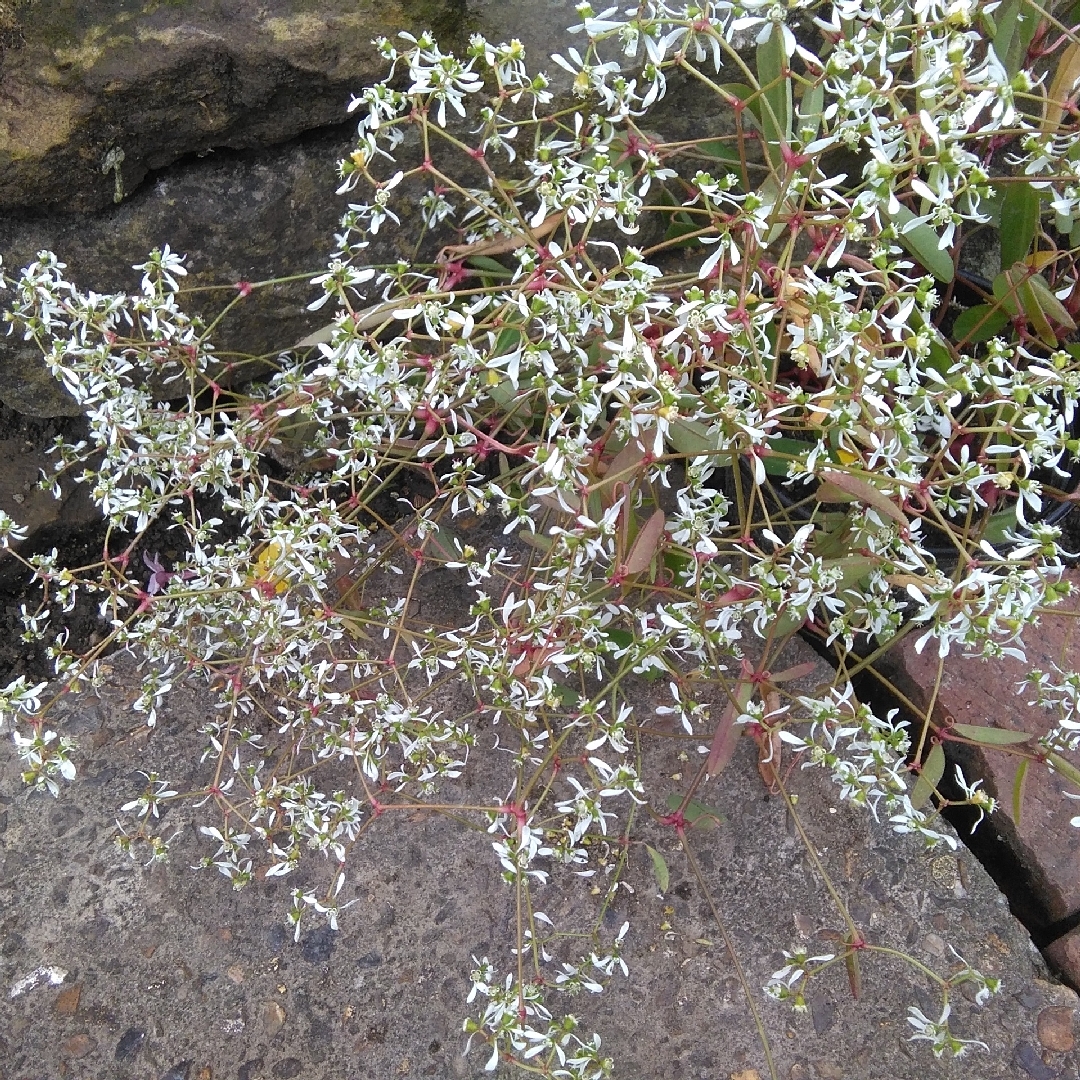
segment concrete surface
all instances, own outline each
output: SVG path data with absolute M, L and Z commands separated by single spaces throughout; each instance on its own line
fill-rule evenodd
M 207 784 L 197 763 L 197 734 L 210 702 L 199 692 L 177 694 L 150 738 L 129 707 L 140 675 L 120 656 L 103 697 L 65 702 L 61 728 L 81 742 L 81 773 L 59 800 L 23 791 L 11 752 L 0 763 L 0 977 L 0 1080 L 269 1080 L 279 1078 L 479 1077 L 486 1054 L 461 1052 L 471 956 L 487 955 L 505 972 L 514 922 L 513 894 L 501 884 L 487 833 L 442 817 L 381 818 L 352 857 L 344 898 L 355 899 L 336 934 L 313 923 L 295 945 L 283 919 L 292 885 L 325 882 L 325 867 L 304 865 L 293 878 L 262 880 L 237 895 L 217 873 L 189 869 L 207 850 L 195 830 L 214 817 L 187 804 L 170 806 L 165 824 L 182 830 L 170 863 L 146 871 L 111 847 L 116 807 L 142 789 L 140 770 L 156 769 L 183 789 Z M 938 970 L 949 970 L 952 945 L 973 965 L 1004 980 L 1005 990 L 980 1010 L 957 994 L 953 1031 L 989 1045 L 959 1062 L 936 1061 L 924 1044 L 908 1042 L 907 1007 L 937 1013 L 930 983 L 904 962 L 866 955 L 863 998 L 852 1000 L 842 968 L 815 984 L 806 1016 L 765 1000 L 759 989 L 793 943 L 829 952 L 829 936 L 843 927 L 781 801 L 767 793 L 755 767 L 755 747 L 744 738 L 732 765 L 699 796 L 728 816 L 724 824 L 693 842 L 704 876 L 751 982 L 783 1080 L 913 1080 L 931 1077 L 993 1080 L 1075 1078 L 1080 1060 L 1071 1041 L 1077 997 L 1054 981 L 992 882 L 966 850 L 925 854 L 916 840 L 892 835 L 864 814 L 832 804 L 825 775 L 795 768 L 789 780 L 807 833 L 867 940 L 904 950 Z M 644 846 L 632 843 L 626 881 L 602 926 L 608 935 L 629 918 L 626 957 L 632 975 L 600 995 L 570 1002 L 584 1023 L 599 1032 L 627 1080 L 750 1080 L 768 1075 L 747 1006 L 702 893 L 680 854 L 673 831 L 641 818 L 636 836 L 665 853 L 673 875 L 667 896 L 659 896 Z M 570 877 L 565 888 L 541 887 L 536 895 L 559 926 L 587 929 L 598 911 L 587 882 Z M 668 791 L 684 791 L 688 767 L 670 738 L 647 747 L 646 769 L 660 814 Z M 501 764 L 477 748 L 456 799 L 486 800 Z

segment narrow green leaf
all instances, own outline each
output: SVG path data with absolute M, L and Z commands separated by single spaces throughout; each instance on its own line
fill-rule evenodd
M 935 331 L 930 338 L 929 351 L 927 362 L 930 367 L 943 375 L 948 372 L 953 365 L 953 356 L 949 349 L 940 336 Z
M 1021 825 L 1024 788 L 1030 762 L 1029 759 L 1023 758 L 1020 762 L 1014 782 L 1012 796 L 1012 816 L 1018 830 Z
M 1052 323 L 1070 333 L 1076 329 L 1076 325 L 1068 311 L 1061 302 L 1054 294 L 1049 284 L 1041 274 L 1034 274 L 1028 280 L 1028 284 L 1041 310 Z
M 1047 763 L 1053 771 L 1058 772 L 1075 785 L 1080 786 L 1080 770 L 1057 752 L 1050 752 L 1047 756 Z
M 517 392 L 509 379 L 504 379 L 493 386 L 486 387 L 484 393 L 502 409 L 509 409 L 517 396 Z
M 953 329 L 953 338 L 955 342 L 977 343 L 986 341 L 998 335 L 1009 324 L 1009 316 L 1003 308 L 996 305 L 980 304 L 965 310 L 956 318 Z
M 991 544 L 1006 543 L 1010 540 L 1008 534 L 1015 531 L 1017 524 L 1015 505 L 992 515 L 983 533 L 983 538 Z
M 574 689 L 558 683 L 552 683 L 552 689 L 562 705 L 567 708 L 573 708 L 578 707 L 581 699 L 580 693 Z
M 512 277 L 512 271 L 492 258 L 482 255 L 469 255 L 466 260 L 470 265 L 487 273 L 502 277 Z
M 1029 741 L 1033 738 L 1032 734 L 1028 733 L 984 726 L 963 724 L 953 724 L 950 730 L 955 733 L 967 739 L 980 744 L 994 746 L 1000 746 L 1013 745 Z
M 943 775 L 946 761 L 944 749 L 941 744 L 935 744 L 931 749 L 924 762 L 913 789 L 911 797 L 912 806 L 918 809 L 927 803 L 936 789 Z
M 768 154 L 773 166 L 778 168 L 782 162 L 781 144 L 790 144 L 793 109 L 791 80 L 787 72 L 787 58 L 784 49 L 782 35 L 774 30 L 766 41 L 757 47 L 757 75 L 764 92 L 764 102 L 762 106 L 762 126 Z
M 1001 247 L 1001 268 L 1007 269 L 1028 255 L 1037 232 L 1041 211 L 1039 195 L 1029 182 L 1007 184 L 1005 188 L 1001 209 L 1000 243 Z
M 825 85 L 823 81 L 805 89 L 799 106 L 800 130 L 800 137 L 812 141 L 818 134 L 824 102 Z
M 510 326 L 505 326 L 500 331 L 496 343 L 493 355 L 498 356 L 511 352 L 522 344 L 524 340 L 524 335 L 520 330 Z
M 916 216 L 902 204 L 892 216 L 892 221 L 897 229 L 899 241 L 933 276 L 944 283 L 952 282 L 954 275 L 954 267 L 951 255 L 940 248 L 938 235 L 927 224 L 910 225 Z
M 1040 340 L 1050 348 L 1056 348 L 1058 342 L 1044 306 L 1042 291 L 1038 288 L 1037 279 L 1045 285 L 1045 281 L 1038 274 L 1030 277 L 1026 277 L 1017 285 L 1016 292 L 1017 298 L 1025 316 L 1036 332 Z M 1015 270 L 1024 264 L 1013 264 Z M 1045 291 L 1049 293 L 1048 286 Z
M 760 124 L 762 111 L 760 92 L 747 84 L 739 83 L 725 83 L 720 85 L 721 91 L 746 103 L 753 124 Z
M 1004 0 L 993 13 L 995 22 L 994 51 L 1004 66 L 1010 78 L 1016 75 L 1023 65 L 1029 45 L 1036 29 L 1041 12 L 1028 0 Z
M 788 456 L 799 459 L 808 453 L 812 444 L 791 438 L 782 436 L 775 438 L 770 438 L 768 444 L 768 454 L 762 458 L 765 470 L 770 475 L 787 477 L 790 463 Z
M 616 628 L 608 627 L 603 631 L 603 636 L 611 641 L 617 648 L 624 649 L 629 647 L 633 641 L 633 636 L 630 632 Z
M 668 866 L 662 854 L 646 843 L 646 847 L 652 862 L 654 876 L 661 894 L 666 894 L 670 884 L 670 874 Z
M 665 243 L 674 248 L 700 248 L 700 238 L 689 236 L 698 231 L 700 226 L 690 220 L 686 214 L 674 214 L 664 237 Z

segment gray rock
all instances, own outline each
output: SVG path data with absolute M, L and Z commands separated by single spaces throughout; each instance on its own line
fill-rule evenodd
M 17 1035 L 5 1063 L 11 1077 L 59 1075 L 63 1040 L 82 1032 L 97 1042 L 81 1061 L 87 1076 L 113 1076 L 115 1051 L 136 1055 L 159 1074 L 172 1063 L 193 1060 L 192 1075 L 209 1066 L 215 1077 L 321 1076 L 324 1061 L 341 1062 L 342 1080 L 399 1075 L 480 1076 L 485 1054 L 462 1055 L 471 956 L 489 955 L 505 972 L 513 963 L 514 894 L 501 885 L 487 835 L 431 814 L 410 821 L 381 819 L 352 854 L 342 901 L 351 900 L 328 961 L 305 962 L 304 942 L 325 940 L 315 923 L 297 945 L 282 931 L 292 880 L 258 882 L 238 895 L 215 873 L 200 876 L 189 869 L 206 852 L 196 833 L 210 811 L 171 806 L 170 825 L 183 826 L 170 863 L 145 872 L 106 845 L 118 804 L 131 797 L 130 771 L 154 767 L 189 791 L 208 781 L 198 770 L 199 726 L 211 706 L 203 694 L 185 692 L 170 700 L 151 741 L 120 737 L 98 749 L 116 764 L 115 780 L 99 786 L 79 776 L 58 805 L 75 804 L 96 832 L 57 835 L 47 813 L 57 804 L 22 790 L 12 753 L 0 754 L 0 794 L 9 797 L 5 848 L 18 854 L 0 879 L 5 978 L 51 964 L 78 971 L 83 990 L 77 1018 L 41 1008 L 32 995 L 0 999 L 0 1030 Z M 730 767 L 698 794 L 728 817 L 726 823 L 690 840 L 706 887 L 733 941 L 783 1078 L 857 1077 L 861 1080 L 1009 1080 L 1077 1075 L 1077 1049 L 1039 1052 L 1038 1018 L 1049 1009 L 1074 1009 L 1077 996 L 1054 982 L 992 882 L 967 851 L 925 853 L 914 838 L 897 837 L 865 814 L 834 805 L 827 776 L 795 767 L 788 781 L 813 850 L 869 943 L 909 952 L 933 969 L 948 973 L 931 937 L 939 937 L 1006 988 L 981 1008 L 955 993 L 952 1020 L 955 1034 L 987 1042 L 960 1061 L 935 1060 L 926 1045 L 908 1042 L 907 1008 L 916 1004 L 929 1016 L 941 1007 L 932 984 L 911 967 L 884 954 L 863 954 L 861 1000 L 852 999 L 842 966 L 811 986 L 809 1016 L 767 1001 L 760 989 L 794 943 L 815 953 L 833 951 L 843 923 L 780 799 L 766 795 L 750 740 L 743 740 Z M 752 1017 L 702 889 L 680 853 L 674 831 L 639 815 L 625 880 L 600 933 L 609 936 L 629 918 L 625 957 L 631 971 L 601 995 L 551 1001 L 600 1033 L 621 1077 L 768 1077 Z M 600 911 L 586 881 L 575 887 L 538 886 L 534 898 L 562 927 L 589 928 Z M 672 740 L 649 740 L 643 746 L 656 808 L 685 782 L 669 779 L 687 768 Z M 130 694 L 142 676 L 119 655 L 99 704 L 107 727 L 128 731 Z M 269 1054 L 246 1033 L 269 1000 L 289 1014 Z M 493 763 L 476 748 L 460 799 L 478 803 L 491 793 Z M 649 857 L 640 840 L 662 852 L 672 869 L 673 892 L 659 897 Z M 318 858 L 298 872 L 296 884 L 313 884 L 322 870 Z M 438 704 L 449 711 L 468 711 L 450 687 Z M 225 975 L 236 963 L 245 969 L 242 984 Z M 823 667 L 799 691 L 832 676 Z M 69 897 L 64 905 L 48 899 L 59 885 Z M 650 686 L 641 685 L 639 701 L 648 711 Z
M 7 25 L 0 110 L 0 208 L 49 207 L 65 210 L 91 210 L 119 201 L 148 175 L 186 155 L 223 147 L 250 148 L 285 141 L 304 131 L 344 119 L 348 95 L 382 69 L 371 39 L 381 34 L 429 26 L 452 36 L 465 27 L 463 0 L 418 0 L 357 5 L 353 0 L 324 0 L 316 5 L 299 0 L 142 0 L 81 0 L 77 5 L 50 0 L 6 0 L 2 8 Z

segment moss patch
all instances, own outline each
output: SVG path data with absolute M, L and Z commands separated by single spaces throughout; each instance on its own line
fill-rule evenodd
M 75 126 L 79 110 L 79 99 L 72 95 L 56 93 L 32 84 L 23 88 L 23 108 L 17 113 L 0 116 L 0 160 L 14 161 L 42 156 L 51 148 L 64 143 L 69 137 Z

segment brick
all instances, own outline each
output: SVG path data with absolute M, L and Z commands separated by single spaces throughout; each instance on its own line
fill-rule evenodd
M 1064 778 L 1041 766 L 1028 768 L 1019 823 L 1012 813 L 1013 791 L 1020 758 L 1012 754 L 948 742 L 949 761 L 961 764 L 967 779 L 983 778 L 986 790 L 1000 803 L 990 825 L 1022 867 L 1043 920 L 1048 925 L 1080 912 L 1080 830 L 1069 825 L 1079 807 L 1063 798 L 1062 791 L 1075 790 Z M 1051 615 L 1047 615 L 1025 635 L 1026 663 L 1010 658 L 992 661 L 967 659 L 953 653 L 946 657 L 932 720 L 940 725 L 950 719 L 958 723 L 992 726 L 1043 735 L 1055 725 L 1052 713 L 1026 704 L 1031 696 L 1014 691 L 1031 669 L 1053 670 L 1055 664 L 1067 670 L 1080 666 L 1080 626 L 1076 617 L 1056 612 L 1080 611 L 1080 570 L 1066 572 L 1075 592 Z M 891 651 L 882 667 L 896 685 L 919 709 L 925 709 L 932 696 L 939 660 L 931 642 L 919 656 L 914 650 L 914 634 Z

